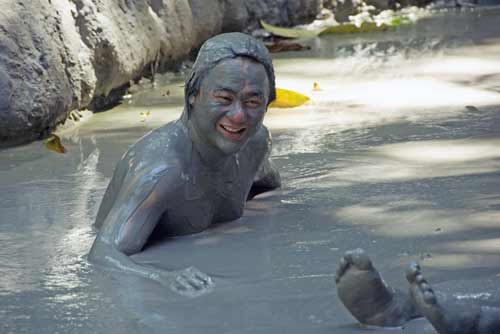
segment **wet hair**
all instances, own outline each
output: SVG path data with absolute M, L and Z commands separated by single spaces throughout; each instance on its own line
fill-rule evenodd
M 270 88 L 268 103 L 272 102 L 275 98 L 275 79 L 272 61 L 264 44 L 251 36 L 243 33 L 226 33 L 218 35 L 207 40 L 202 46 L 198 54 L 192 69 L 186 81 L 185 90 L 185 104 L 189 115 L 191 107 L 189 103 L 190 96 L 196 95 L 200 87 L 202 79 L 206 76 L 208 72 L 223 60 L 239 57 L 247 57 L 263 65 L 267 74 Z

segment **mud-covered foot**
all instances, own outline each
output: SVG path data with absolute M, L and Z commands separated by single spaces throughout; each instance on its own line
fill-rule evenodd
M 388 286 L 374 267 L 368 255 L 361 249 L 346 252 L 341 259 L 336 275 L 337 294 L 344 305 L 355 318 L 361 323 L 369 325 L 384 326 L 399 326 L 414 318 L 419 317 L 409 296 Z
M 495 308 L 460 302 L 453 299 L 439 300 L 437 295 L 431 286 L 423 276 L 418 263 L 412 263 L 409 267 L 406 274 L 408 282 L 410 283 L 410 294 L 417 308 L 427 319 L 440 334 L 481 334 L 500 333 L 500 308 Z

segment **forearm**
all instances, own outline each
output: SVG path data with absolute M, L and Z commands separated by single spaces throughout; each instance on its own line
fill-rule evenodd
M 136 263 L 127 255 L 121 252 L 115 247 L 108 243 L 98 236 L 94 242 L 94 243 L 89 254 L 89 259 L 93 264 L 107 268 L 130 273 L 141 277 L 158 281 L 161 275 L 165 274 L 163 270 L 152 267 L 141 265 Z
M 171 289 L 175 292 L 190 297 L 196 297 L 210 292 L 215 287 L 210 277 L 193 267 L 189 267 L 179 271 L 168 271 L 152 267 L 140 265 L 131 260 L 129 256 L 121 252 L 116 248 L 98 237 L 95 242 L 89 254 L 89 260 L 93 263 L 97 265 L 135 275 L 148 279 L 153 280 Z

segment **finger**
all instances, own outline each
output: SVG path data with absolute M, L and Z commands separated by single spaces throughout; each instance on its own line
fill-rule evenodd
M 197 273 L 194 275 L 195 279 L 196 279 L 206 285 L 210 285 L 212 282 L 210 277 L 200 272 L 201 273 Z

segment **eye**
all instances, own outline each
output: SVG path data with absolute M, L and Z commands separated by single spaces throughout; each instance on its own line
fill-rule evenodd
M 245 106 L 249 107 L 250 108 L 257 108 L 261 106 L 262 104 L 262 103 L 261 99 L 257 98 L 253 98 L 245 101 Z
M 233 98 L 231 94 L 223 92 L 217 92 L 213 94 L 213 95 L 216 102 L 224 105 L 228 105 L 232 103 L 233 102 Z

